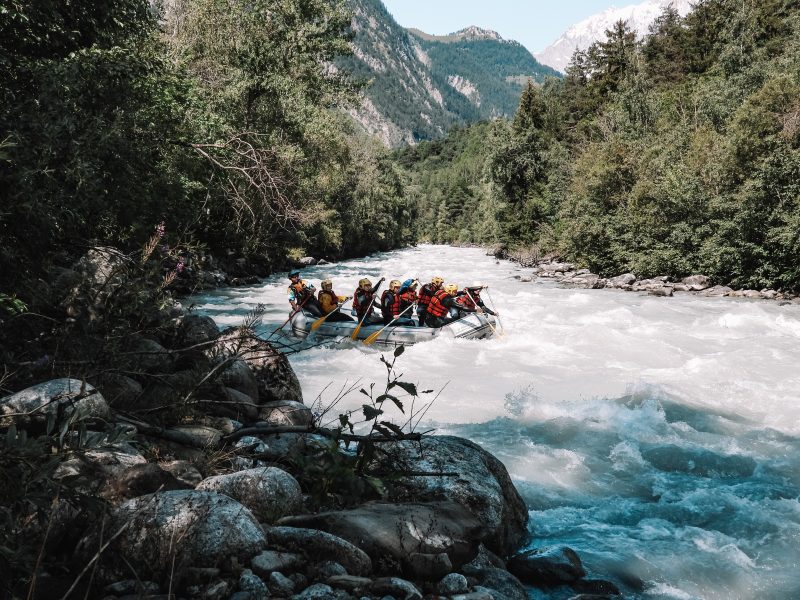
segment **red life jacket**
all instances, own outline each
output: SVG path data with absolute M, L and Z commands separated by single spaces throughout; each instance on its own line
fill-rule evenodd
M 372 306 L 372 300 L 375 295 L 371 292 L 367 293 L 363 291 L 359 286 L 355 291 L 353 295 L 352 304 L 352 308 L 355 309 L 357 314 L 361 314 L 363 311 Z M 359 294 L 366 294 L 365 299 L 365 305 L 363 309 L 359 301 Z
M 443 290 L 438 290 L 430 301 L 427 308 L 427 314 L 432 316 L 441 318 L 446 316 L 449 314 L 449 310 L 443 303 L 443 301 L 451 296 Z
M 472 300 L 468 295 L 460 296 L 456 301 L 456 303 L 462 306 L 466 309 L 470 310 L 474 310 L 476 307 L 475 303 Z
M 417 295 L 415 291 L 410 289 L 400 295 L 400 309 L 401 311 L 405 309 L 414 304 L 417 300 Z
M 387 294 L 393 294 L 393 299 L 392 303 L 389 307 L 389 309 L 393 318 L 398 316 L 401 311 L 400 304 L 401 306 L 401 296 L 398 292 L 393 292 L 390 290 L 385 290 L 382 295 L 381 299 L 381 303 L 382 309 L 384 306 L 384 302 L 386 298 Z
M 428 283 L 423 286 L 420 291 L 418 299 L 418 303 L 420 307 L 424 308 L 428 306 L 436 292 L 432 283 Z

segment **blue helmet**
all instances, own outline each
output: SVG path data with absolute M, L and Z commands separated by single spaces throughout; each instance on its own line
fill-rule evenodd
M 405 280 L 402 284 L 400 288 L 400 292 L 403 292 L 408 289 L 414 284 L 415 280 L 413 278 Z

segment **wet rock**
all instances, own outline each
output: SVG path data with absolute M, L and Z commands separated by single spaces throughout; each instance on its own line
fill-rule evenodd
M 174 460 L 160 463 L 161 468 L 170 473 L 177 479 L 193 488 L 202 481 L 202 476 L 198 469 L 190 462 L 183 460 Z
M 453 501 L 468 509 L 486 529 L 486 538 L 482 541 L 488 548 L 500 554 L 511 554 L 527 536 L 528 512 L 505 467 L 498 459 L 471 441 L 452 436 L 425 437 L 419 442 L 402 441 L 383 445 L 386 454 L 379 455 L 370 466 L 374 471 L 395 473 L 404 471 L 447 472 L 457 473 L 458 477 L 409 477 L 387 481 L 388 499 L 395 502 L 411 500 L 424 502 L 445 499 Z
M 251 561 L 251 567 L 256 574 L 263 578 L 268 578 L 272 572 L 292 572 L 302 567 L 304 563 L 301 554 L 282 552 L 267 550 L 254 557 Z
M 274 426 L 300 426 L 305 427 L 310 426 L 313 422 L 313 415 L 310 409 L 303 404 L 295 401 L 287 400 L 283 401 L 270 402 L 262 405 L 259 412 L 259 419 L 269 425 Z
M 778 291 L 769 289 L 765 289 L 760 291 L 762 298 L 767 299 L 775 299 L 778 295 Z
M 298 264 L 302 266 L 313 266 L 317 264 L 317 260 L 314 257 L 308 256 L 300 258 L 297 262 Z
M 586 573 L 576 552 L 567 546 L 554 546 L 537 549 L 528 550 L 512 557 L 508 562 L 508 570 L 524 582 L 533 585 L 557 585 L 574 582 L 584 577 Z
M 471 574 L 478 580 L 478 584 L 475 588 L 476 591 L 487 590 L 496 598 L 498 597 L 508 600 L 527 600 L 527 593 L 523 585 L 514 575 L 503 569 L 491 568 L 487 568 Z
M 12 420 L 22 424 L 32 422 L 44 424 L 49 414 L 56 415 L 61 420 L 69 418 L 76 410 L 90 419 L 110 420 L 110 411 L 105 399 L 94 387 L 80 380 L 63 377 L 35 385 L 0 399 L 0 426 L 8 426 Z
M 653 286 L 648 290 L 648 294 L 655 296 L 664 297 L 673 297 L 673 288 L 670 286 L 660 285 L 662 286 Z
M 690 291 L 690 287 L 686 285 L 681 283 L 677 283 L 672 285 L 674 293 L 675 292 L 686 292 Z
M 441 580 L 437 585 L 437 590 L 441 595 L 450 596 L 467 593 L 469 589 L 469 585 L 465 576 L 459 573 L 450 573 L 441 579 Z
M 718 285 L 707 289 L 703 292 L 702 296 L 713 297 L 721 297 L 729 295 L 733 291 L 730 287 Z
M 363 551 L 349 542 L 339 537 L 326 532 L 304 528 L 280 526 L 266 529 L 270 547 L 284 549 L 288 551 L 302 554 L 310 561 L 328 560 L 332 555 L 346 568 L 348 573 L 361 576 L 368 575 L 372 570 L 372 563 L 369 556 Z
M 336 589 L 343 589 L 356 595 L 358 595 L 365 591 L 369 590 L 372 583 L 372 580 L 368 578 L 349 575 L 331 576 L 326 583 Z
M 422 594 L 418 588 L 412 583 L 403 579 L 395 577 L 385 577 L 374 580 L 370 589 L 372 595 L 389 595 L 400 600 L 422 600 Z
M 181 426 L 172 428 L 170 431 L 175 431 L 185 436 L 185 442 L 180 442 L 186 445 L 198 448 L 214 448 L 220 445 L 222 434 L 219 430 L 205 426 Z
M 295 585 L 293 581 L 279 572 L 273 572 L 269 574 L 268 587 L 271 594 L 278 597 L 289 597 L 294 593 Z
M 711 285 L 709 278 L 703 275 L 692 275 L 681 280 L 681 283 L 685 284 L 692 291 L 701 291 L 709 288 Z
M 78 560 L 86 560 L 96 552 L 102 531 L 123 531 L 114 540 L 104 554 L 98 576 L 101 581 L 118 579 L 120 574 L 129 574 L 132 568 L 140 577 L 159 581 L 169 577 L 171 572 L 180 572 L 189 567 L 215 567 L 234 558 L 248 559 L 262 549 L 265 543 L 263 531 L 250 511 L 234 500 L 224 495 L 201 491 L 189 490 L 164 492 L 143 496 L 127 501 L 112 511 L 110 521 L 103 525 L 99 524 L 79 543 Z
M 117 595 L 138 594 L 146 595 L 159 593 L 160 589 L 157 583 L 150 581 L 141 581 L 134 579 L 129 579 L 116 582 L 106 586 L 104 590 L 105 593 Z
M 279 468 L 269 467 L 267 468 L 256 468 L 208 478 L 203 481 L 197 486 L 197 490 L 215 491 L 226 495 L 236 500 L 251 510 L 260 521 L 271 523 L 284 516 L 296 513 L 302 505 L 302 492 L 299 484 L 293 476 Z
M 402 565 L 404 574 L 415 579 L 437 580 L 450 571 L 476 556 L 479 542 L 486 532 L 480 521 L 463 506 L 455 502 L 440 502 L 395 504 L 380 502 L 371 502 L 354 509 L 291 517 L 281 520 L 280 524 L 325 531 L 348 541 L 360 548 L 373 559 L 373 563 L 385 557 L 389 556 Z
M 488 568 L 495 568 L 506 569 L 506 563 L 499 557 L 486 548 L 483 544 L 480 544 L 478 548 L 478 553 L 476 557 L 468 563 L 463 566 L 463 572 L 468 574 L 469 573 Z
M 292 600 L 337 600 L 337 595 L 331 587 L 325 584 L 318 583 L 310 586 L 304 590 L 299 594 L 292 596 Z
M 523 275 L 519 277 L 519 281 L 525 283 L 533 282 L 532 281 L 533 279 L 531 275 Z
M 244 394 L 250 398 L 255 402 L 258 398 L 258 384 L 254 374 L 247 362 L 243 360 L 235 360 L 221 373 L 220 380 L 224 386 L 238 391 Z
M 754 290 L 743 290 L 742 292 L 742 296 L 747 298 L 762 299 L 763 297 L 760 291 Z
M 604 597 L 621 595 L 619 588 L 612 582 L 600 579 L 582 579 L 570 585 L 577 592 L 584 594 L 591 594 L 600 595 Z
M 267 586 L 261 578 L 253 574 L 252 570 L 246 569 L 241 574 L 239 578 L 239 589 L 244 592 L 248 592 L 257 598 L 265 598 L 269 597 L 269 591 Z

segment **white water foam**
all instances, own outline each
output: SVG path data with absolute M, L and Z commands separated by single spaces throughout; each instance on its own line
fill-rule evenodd
M 533 546 L 567 542 L 581 554 L 591 574 L 615 580 L 630 598 L 773 599 L 800 598 L 800 426 L 800 306 L 739 299 L 703 298 L 686 294 L 667 299 L 617 291 L 565 289 L 549 283 L 522 283 L 513 277 L 527 272 L 507 262 L 498 262 L 476 249 L 425 246 L 303 271 L 316 285 L 321 277 L 333 276 L 337 293 L 350 295 L 362 276 L 396 278 L 442 276 L 461 285 L 487 283 L 507 335 L 501 339 L 470 341 L 441 339 L 408 348 L 398 363 L 405 379 L 442 392 L 425 417 L 423 425 L 437 425 L 440 433 L 457 433 L 481 444 L 505 462 L 530 508 Z M 381 382 L 386 376 L 379 352 L 350 344 L 334 349 L 317 348 L 291 356 L 308 404 L 331 382 L 322 399 L 328 402 L 345 381 Z M 239 321 L 257 303 L 267 304 L 264 333 L 276 328 L 288 315 L 284 279 L 276 276 L 260 286 L 221 291 L 198 298 L 202 311 L 227 324 Z M 361 399 L 355 393 L 337 406 L 336 412 L 360 407 Z M 569 597 L 568 591 L 532 592 L 532 598 Z

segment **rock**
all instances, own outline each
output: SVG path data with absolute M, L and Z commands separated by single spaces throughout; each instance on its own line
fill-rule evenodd
M 336 589 L 343 589 L 356 595 L 360 595 L 364 591 L 368 591 L 372 583 L 372 580 L 368 578 L 349 575 L 331 576 L 326 583 Z
M 344 576 L 348 575 L 347 570 L 342 565 L 337 562 L 329 560 L 314 564 L 309 569 L 308 574 L 311 579 L 319 581 L 326 580 L 332 577 L 339 576 Z
M 469 588 L 469 584 L 465 576 L 459 573 L 451 573 L 442 578 L 441 580 L 437 585 L 437 590 L 441 595 L 448 596 L 452 596 L 458 594 L 464 594 L 468 592 Z
M 532 585 L 557 585 L 575 582 L 586 575 L 579 557 L 575 551 L 566 546 L 554 546 L 537 549 L 528 550 L 512 557 L 508 562 L 508 569 L 522 581 Z
M 329 444 L 327 439 L 318 435 L 309 435 L 294 433 L 286 433 L 284 434 L 261 434 L 257 437 L 268 445 L 268 447 L 263 460 L 275 462 L 281 460 L 294 457 L 299 457 L 306 453 L 310 448 L 312 444 Z
M 470 574 L 478 580 L 478 584 L 474 589 L 481 592 L 481 588 L 488 590 L 495 598 L 499 597 L 508 600 L 528 600 L 528 596 L 524 586 L 515 576 L 504 569 L 492 568 L 487 568 Z
M 313 415 L 310 409 L 303 404 L 295 401 L 287 400 L 283 401 L 269 402 L 261 406 L 259 413 L 259 419 L 269 425 L 274 426 L 299 426 L 306 427 L 312 425 L 313 421 Z
M 268 578 L 272 572 L 292 572 L 302 567 L 304 563 L 301 555 L 299 554 L 267 550 L 254 557 L 251 561 L 251 567 L 256 574 L 263 578 Z
M 254 403 L 258 398 L 258 384 L 254 374 L 249 365 L 243 360 L 235 360 L 221 373 L 220 380 L 226 388 L 231 388 L 249 397 Z
M 218 339 L 217 344 L 210 354 L 218 358 L 236 355 L 250 366 L 258 386 L 258 402 L 262 404 L 275 401 L 293 400 L 302 403 L 303 399 L 300 384 L 285 355 L 277 351 L 268 343 L 253 335 L 243 335 L 238 328 L 231 328 L 222 333 Z
M 582 594 L 575 595 L 568 598 L 568 600 L 613 600 L 613 596 L 605 594 L 586 594 L 582 593 Z
M 605 596 L 617 596 L 621 595 L 619 588 L 613 583 L 609 581 L 600 579 L 582 579 L 571 584 L 573 589 L 577 592 L 585 594 L 595 594 Z
M 105 497 L 112 493 L 109 487 L 125 470 L 137 465 L 142 465 L 146 463 L 146 459 L 129 443 L 119 443 L 111 446 L 97 447 L 84 453 L 82 458 L 74 457 L 59 464 L 54 473 L 53 478 L 58 481 L 68 477 L 72 478 L 71 486 L 88 494 L 102 493 Z
M 654 286 L 649 289 L 648 292 L 650 295 L 662 297 L 673 297 L 673 289 L 671 286 L 661 285 L 659 286 Z
M 133 594 L 139 594 L 146 595 L 159 593 L 160 589 L 157 583 L 149 581 L 141 581 L 134 579 L 129 579 L 116 582 L 106 586 L 103 591 L 108 594 L 120 595 Z
M 496 458 L 473 442 L 453 436 L 424 437 L 420 442 L 404 441 L 381 445 L 384 452 L 376 457 L 370 467 L 379 472 L 426 471 L 456 472 L 458 477 L 408 477 L 387 481 L 388 500 L 399 502 L 412 499 L 420 502 L 447 499 L 466 507 L 480 522 L 487 532 L 483 543 L 494 552 L 505 555 L 511 553 L 518 548 L 527 535 L 528 510 L 516 489 L 504 465 Z
M 273 572 L 269 574 L 268 587 L 271 594 L 278 597 L 290 597 L 294 592 L 295 586 L 293 581 L 279 572 Z
M 506 569 L 506 563 L 499 557 L 486 548 L 483 544 L 479 544 L 478 553 L 476 557 L 462 567 L 463 573 L 468 573 L 488 568 L 495 568 Z
M 123 410 L 135 406 L 143 391 L 142 385 L 135 380 L 127 376 L 114 374 L 104 378 L 101 385 L 97 386 L 109 405 L 119 410 Z
M 229 600 L 255 600 L 252 595 L 248 592 L 243 592 L 239 591 L 241 592 L 236 592 L 232 594 L 229 598 Z
M 245 569 L 241 574 L 239 578 L 239 589 L 244 592 L 248 592 L 256 598 L 265 599 L 269 597 L 269 590 L 263 580 L 257 576 L 249 569 Z
M 742 292 L 742 296 L 748 298 L 762 299 L 763 297 L 761 292 L 756 290 L 743 290 Z
M 253 436 L 244 436 L 235 442 L 234 448 L 239 450 L 246 451 L 250 454 L 266 454 L 269 450 L 269 446 L 262 440 Z
M 709 278 L 703 275 L 692 275 L 681 280 L 681 283 L 685 284 L 692 291 L 701 291 L 709 288 L 711 285 Z
M 479 542 L 486 532 L 481 522 L 472 515 L 468 509 L 455 502 L 440 502 L 395 504 L 380 502 L 371 502 L 354 509 L 291 517 L 281 520 L 280 524 L 325 531 L 348 541 L 361 549 L 372 558 L 373 565 L 384 557 L 391 557 L 402 566 L 404 575 L 416 579 L 438 580 L 455 566 L 457 568 L 477 555 Z M 426 555 L 413 559 L 409 559 L 412 554 Z
M 531 275 L 521 275 L 519 279 L 520 282 L 527 283 L 532 282 L 533 279 Z
M 310 561 L 326 560 L 333 556 L 346 568 L 348 573 L 362 576 L 370 574 L 372 570 L 372 563 L 368 555 L 350 542 L 329 533 L 312 529 L 280 526 L 268 528 L 267 533 L 270 547 L 275 547 L 302 554 Z
M 313 266 L 317 264 L 317 260 L 313 257 L 308 256 L 300 258 L 297 262 L 298 264 L 302 266 Z
M 78 549 L 78 560 L 86 560 L 95 554 L 101 534 L 107 538 L 108 531 L 121 532 L 113 541 L 101 559 L 102 565 L 97 573 L 101 581 L 118 579 L 120 574 L 129 574 L 132 568 L 140 577 L 160 581 L 168 579 L 173 572 L 180 572 L 189 567 L 215 567 L 236 558 L 248 559 L 262 549 L 266 541 L 260 525 L 249 510 L 234 500 L 224 495 L 202 491 L 188 490 L 184 491 L 170 491 L 138 497 L 124 503 L 112 511 L 110 521 L 104 524 L 97 524 L 92 532 L 81 540 Z
M 681 283 L 677 283 L 672 285 L 674 293 L 675 292 L 686 292 L 690 291 L 690 287 L 685 284 Z
M 200 418 L 198 424 L 207 427 L 209 427 L 225 435 L 229 435 L 242 428 L 242 424 L 239 422 L 228 417 L 203 416 L 205 417 Z
M 707 289 L 703 292 L 702 296 L 715 297 L 721 297 L 726 296 L 733 291 L 730 287 L 718 285 Z
M 171 428 L 169 431 L 177 432 L 185 436 L 186 441 L 180 443 L 198 448 L 214 448 L 220 445 L 222 434 L 219 430 L 209 427 L 196 425 L 194 426 L 182 426 Z
M 201 591 L 201 600 L 225 600 L 229 598 L 234 585 L 226 580 L 220 580 L 209 584 Z
M 304 590 L 299 594 L 292 596 L 292 600 L 337 600 L 337 596 L 331 587 L 325 584 L 316 583 L 310 586 Z
M 198 469 L 190 462 L 183 460 L 176 460 L 160 463 L 161 468 L 175 476 L 178 480 L 183 482 L 193 488 L 202 481 L 202 476 Z
M 494 596 L 489 590 L 483 589 L 480 591 L 476 591 L 471 593 L 453 596 L 451 600 L 495 600 Z
M 636 276 L 631 273 L 626 273 L 615 277 L 611 278 L 607 280 L 610 287 L 619 287 L 631 285 L 636 281 Z
M 289 575 L 288 577 L 294 584 L 296 589 L 305 589 L 309 584 L 308 580 L 304 574 L 300 572 L 296 572 Z
M 412 583 L 403 579 L 395 577 L 385 577 L 374 580 L 370 589 L 372 595 L 389 595 L 400 600 L 422 600 L 422 594 L 418 588 Z
M 181 318 L 178 327 L 177 338 L 177 342 L 183 350 L 191 347 L 210 343 L 216 339 L 220 334 L 219 328 L 211 317 L 190 313 Z
M 324 259 L 319 259 L 317 262 L 317 266 L 326 265 L 332 264 L 330 262 Z
M 129 369 L 149 373 L 163 374 L 172 372 L 174 365 L 174 359 L 172 354 L 157 341 L 147 338 L 139 336 L 131 336 L 126 350 L 129 356 Z
M 778 293 L 776 290 L 766 289 L 762 290 L 761 289 L 761 294 L 762 298 L 767 299 L 774 299 L 777 297 Z
M 202 402 L 205 412 L 215 415 L 230 417 L 241 421 L 245 423 L 251 423 L 257 419 L 259 407 L 255 398 L 248 395 L 235 389 L 226 387 L 222 387 L 218 393 L 217 399 Z
M 271 523 L 284 516 L 296 513 L 302 505 L 302 492 L 299 484 L 293 476 L 279 468 L 270 467 L 266 468 L 256 468 L 208 478 L 203 481 L 197 486 L 198 490 L 215 491 L 231 497 L 250 509 L 259 521 Z
M 112 483 L 113 492 L 117 497 L 126 499 L 133 498 L 161 490 L 166 491 L 172 490 L 189 489 L 193 487 L 179 480 L 170 473 L 162 469 L 157 463 L 145 463 L 132 466 L 123 471 Z
M 63 378 L 49 381 L 35 385 L 0 399 L 0 427 L 7 427 L 13 421 L 24 424 L 31 422 L 43 424 L 51 413 L 61 419 L 70 418 L 76 410 L 89 419 L 110 420 L 110 411 L 105 399 L 93 386 L 76 379 Z

